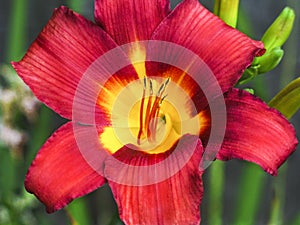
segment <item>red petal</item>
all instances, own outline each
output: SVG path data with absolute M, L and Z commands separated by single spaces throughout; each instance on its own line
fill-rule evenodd
M 259 165 L 267 172 L 273 175 L 277 175 L 277 170 L 288 157 L 296 148 L 297 142 L 294 129 L 290 123 L 276 110 L 269 107 L 259 99 L 247 92 L 235 89 L 226 94 L 225 99 L 227 107 L 227 125 L 225 137 L 222 148 L 218 153 L 217 158 L 223 160 L 228 160 L 234 158 L 242 159 L 253 162 Z
M 78 14 L 73 12 L 65 7 L 61 7 L 56 9 L 51 19 L 33 44 L 32 44 L 27 53 L 21 61 L 17 63 L 13 63 L 13 65 L 19 75 L 29 86 L 37 97 L 48 106 L 64 117 L 72 119 L 72 105 L 78 84 L 84 74 L 94 61 L 99 57 L 111 49 L 117 46 L 113 40 L 100 28 L 91 22 L 87 20 Z M 81 95 L 81 102 L 85 104 L 94 104 L 89 98 L 88 94 Z M 98 87 L 96 82 L 89 82 L 91 89 Z M 133 67 L 130 74 L 135 74 Z M 100 71 L 96 76 L 101 76 Z M 99 117 L 104 116 L 100 113 Z
M 263 44 L 260 42 L 252 40 L 242 33 L 230 27 L 206 9 L 196 0 L 185 0 L 177 6 L 159 26 L 154 32 L 151 39 L 156 40 L 160 40 L 178 44 L 192 51 L 196 54 L 207 64 L 214 74 L 224 93 L 236 83 L 244 71 L 251 63 L 254 57 L 258 54 L 262 54 L 263 48 Z M 190 58 L 186 59 L 182 57 L 178 61 L 182 60 L 185 61 L 190 60 L 190 64 L 194 63 Z M 153 70 L 157 72 L 157 68 Z
M 130 1 L 120 0 L 95 0 L 95 18 L 96 22 L 104 28 L 119 45 L 137 41 L 146 40 L 150 39 L 150 37 L 154 30 L 158 25 L 166 16 L 169 12 L 169 0 L 134 0 Z
M 25 185 L 27 191 L 36 195 L 38 199 L 46 205 L 47 212 L 51 213 L 63 207 L 74 199 L 84 195 L 94 190 L 104 184 L 105 180 L 98 172 L 91 168 L 82 155 L 77 145 L 73 131 L 73 124 L 69 122 L 56 131 L 47 141 L 38 153 L 31 166 L 26 176 Z M 80 131 L 81 135 L 89 136 L 89 129 L 83 127 Z
M 202 145 L 198 138 L 194 136 L 186 135 L 179 141 L 177 145 L 167 152 L 158 154 L 149 154 L 133 150 L 127 147 L 120 150 L 114 155 L 119 161 L 118 165 L 112 160 L 105 161 L 105 175 L 109 181 L 110 186 L 118 205 L 121 219 L 127 224 L 143 224 L 147 225 L 158 224 L 164 225 L 175 224 L 181 225 L 192 224 L 200 224 L 199 206 L 203 195 L 202 174 L 199 169 L 199 166 L 202 155 Z M 161 180 L 161 175 L 163 176 L 170 175 Z M 173 175 L 174 170 L 178 172 Z

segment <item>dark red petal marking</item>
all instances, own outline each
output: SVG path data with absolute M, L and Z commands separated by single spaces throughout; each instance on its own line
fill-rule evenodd
M 226 94 L 225 98 L 227 109 L 227 125 L 225 137 L 222 147 L 217 156 L 217 159 L 224 160 L 228 160 L 234 158 L 246 160 L 258 164 L 267 172 L 273 175 L 277 175 L 277 170 L 293 151 L 296 149 L 297 141 L 294 128 L 292 126 L 277 110 L 273 109 L 268 106 L 258 98 L 244 91 L 233 89 Z
M 230 27 L 206 9 L 196 0 L 185 0 L 176 7 L 162 22 L 154 32 L 151 38 L 153 40 L 159 40 L 171 42 L 182 46 L 192 51 L 196 54 L 207 64 L 214 74 L 224 93 L 237 82 L 245 69 L 249 66 L 256 55 L 263 53 L 263 43 L 252 40 L 242 33 Z M 163 73 L 171 68 L 159 64 L 147 64 L 147 74 Z M 198 95 L 196 99 L 203 99 L 203 93 L 198 94 L 199 90 L 194 89 L 194 95 Z M 156 54 L 164 54 L 164 52 L 158 53 Z M 176 57 L 181 57 L 177 53 Z M 181 60 L 190 60 L 182 58 Z M 190 64 L 194 63 L 191 61 Z
M 163 63 L 151 62 L 146 63 L 147 72 L 148 76 L 156 76 L 163 77 L 167 79 L 169 78 L 181 88 L 183 89 L 193 102 L 196 109 L 198 109 L 198 112 L 206 107 L 208 103 L 206 97 L 203 92 L 203 91 L 199 86 L 193 77 L 189 74 L 182 70 L 173 66 L 167 65 Z M 204 86 L 211 90 L 214 86 L 214 84 L 210 85 L 209 82 L 209 78 L 204 82 L 209 85 Z M 189 109 L 192 107 L 188 101 L 183 107 Z M 156 49 L 154 51 L 160 51 L 156 53 L 158 54 L 162 50 Z M 151 50 L 151 54 L 155 54 L 152 49 Z M 177 55 L 179 53 L 174 53 Z M 194 114 L 190 116 L 195 116 Z
M 170 6 L 169 0 L 134 0 L 130 1 L 122 0 L 95 0 L 95 21 L 107 31 L 116 42 L 120 45 L 136 41 L 149 40 L 154 30 L 162 20 L 166 17 L 170 10 L 169 8 Z
M 77 145 L 73 132 L 73 124 L 69 122 L 57 130 L 47 141 L 38 153 L 27 173 L 25 183 L 25 187 L 27 191 L 36 195 L 38 199 L 46 205 L 47 211 L 50 213 L 60 209 L 66 205 L 74 199 L 84 195 L 92 191 L 101 186 L 105 183 L 105 179 L 89 166 L 83 157 Z M 88 127 L 82 127 L 79 134 L 88 137 L 90 134 Z
M 111 49 L 117 47 L 116 43 L 99 27 L 78 14 L 73 12 L 65 7 L 61 7 L 56 9 L 51 19 L 35 41 L 31 46 L 22 60 L 17 63 L 13 63 L 13 65 L 19 75 L 32 90 L 35 95 L 43 102 L 55 111 L 65 118 L 72 119 L 72 106 L 75 92 L 79 82 L 83 75 L 92 63 L 99 57 Z M 89 95 L 81 95 L 81 100 L 82 104 L 93 104 Z M 107 117 L 106 113 L 98 109 L 98 117 Z M 135 74 L 133 67 L 131 74 Z
M 202 174 L 199 169 L 199 166 L 202 155 L 202 146 L 200 141 L 198 140 L 196 145 L 196 149 L 191 149 L 192 143 L 195 139 L 191 140 L 191 135 L 186 135 L 182 137 L 184 149 L 176 149 L 177 153 L 173 153 L 176 144 L 169 151 L 158 154 L 149 154 L 139 151 L 133 150 L 125 146 L 113 155 L 117 159 L 124 163 L 122 166 L 116 166 L 113 161 L 106 161 L 105 165 L 105 173 L 119 208 L 120 218 L 127 224 L 141 224 L 148 225 L 159 224 L 163 225 L 176 224 L 180 225 L 193 224 L 200 224 L 200 215 L 199 206 L 203 195 Z M 144 186 L 139 186 L 120 184 L 109 179 L 112 175 L 114 180 L 126 176 L 126 180 L 141 179 L 147 180 L 149 177 L 142 174 L 140 168 L 144 168 L 161 162 L 172 154 L 177 154 L 176 159 L 169 164 L 166 164 L 162 171 L 156 169 L 149 171 L 149 176 L 156 174 L 170 172 L 179 165 L 179 161 L 184 159 L 188 151 L 194 151 L 191 157 L 181 169 L 174 175 L 158 183 L 151 184 Z M 136 166 L 134 170 L 129 171 L 126 165 Z

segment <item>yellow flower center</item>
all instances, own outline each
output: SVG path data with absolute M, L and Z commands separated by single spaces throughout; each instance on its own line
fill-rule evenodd
M 106 128 L 99 138 L 106 149 L 113 153 L 128 144 L 136 150 L 143 151 L 150 153 L 158 153 L 166 151 L 170 149 L 182 135 L 188 133 L 195 134 L 199 133 L 199 117 L 191 118 L 187 108 L 189 96 L 175 83 L 170 80 L 170 78 L 152 77 L 154 78 L 145 78 L 133 81 L 121 90 L 115 98 L 112 108 L 112 117 L 111 115 L 112 126 Z M 183 123 L 187 120 L 187 124 Z

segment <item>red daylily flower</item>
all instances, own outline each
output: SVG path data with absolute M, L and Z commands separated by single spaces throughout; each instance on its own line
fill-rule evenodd
M 27 191 L 36 195 L 39 200 L 45 204 L 48 212 L 53 212 L 60 209 L 74 199 L 93 191 L 107 182 L 111 188 L 119 208 L 120 217 L 127 224 L 200 224 L 199 206 L 203 195 L 201 160 L 209 144 L 209 136 L 214 132 L 212 128 L 213 114 L 207 95 L 187 71 L 165 63 L 148 60 L 151 54 L 172 54 L 161 49 L 148 47 L 142 44 L 144 40 L 158 41 L 184 47 L 203 60 L 213 73 L 223 94 L 214 96 L 212 102 L 225 99 L 227 121 L 224 139 L 218 153 L 212 157 L 222 160 L 228 160 L 234 158 L 250 161 L 259 165 L 270 174 L 275 175 L 280 166 L 295 149 L 297 142 L 294 129 L 278 111 L 270 108 L 258 98 L 244 91 L 233 88 L 245 69 L 250 65 L 254 57 L 263 53 L 263 43 L 253 40 L 236 30 L 228 26 L 207 10 L 196 0 L 184 0 L 171 12 L 169 6 L 169 0 L 95 0 L 95 24 L 89 21 L 65 7 L 56 9 L 51 19 L 21 61 L 12 65 L 18 74 L 31 89 L 37 98 L 63 117 L 71 120 L 56 131 L 41 148 L 28 171 L 25 182 Z M 90 77 L 81 89 L 81 83 L 95 61 L 112 50 L 132 42 L 131 48 L 119 49 L 117 56 L 129 63 L 125 67 L 119 69 L 109 77 L 105 77 L 97 68 L 90 70 L 99 75 Z M 190 61 L 192 68 L 193 60 L 176 55 L 180 61 Z M 112 67 L 120 62 L 107 58 Z M 97 139 L 91 139 L 91 133 L 96 130 Z M 210 85 L 209 77 L 201 81 Z M 195 105 L 194 110 L 189 109 L 191 105 Z M 94 100 L 93 93 L 98 93 Z

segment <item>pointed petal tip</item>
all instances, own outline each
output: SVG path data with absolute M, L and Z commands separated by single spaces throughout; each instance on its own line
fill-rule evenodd
M 14 69 L 16 67 L 18 63 L 14 61 L 11 61 L 10 63 Z
M 31 45 L 21 61 L 17 62 L 12 62 L 12 65 L 18 74 L 26 84 L 30 87 L 32 91 L 38 99 L 63 117 L 68 119 L 72 119 L 73 113 L 73 106 L 74 98 L 78 85 L 86 71 L 93 65 L 93 62 L 108 51 L 116 47 L 116 43 L 98 26 L 77 13 L 64 6 L 61 6 L 55 10 L 51 18 L 35 40 Z M 92 102 L 91 97 L 85 96 L 85 102 Z
M 263 55 L 264 51 L 263 43 L 250 38 L 241 32 L 224 23 L 221 19 L 214 15 L 196 0 L 185 0 L 178 4 L 174 10 L 161 22 L 152 35 L 151 39 L 158 40 L 167 41 L 178 44 L 196 53 L 210 68 L 219 82 L 221 89 L 225 92 L 235 85 L 247 67 L 250 66 L 255 56 Z
M 54 9 L 54 13 L 55 12 L 61 11 L 65 13 L 72 11 L 73 12 L 71 9 L 66 6 L 62 5 Z
M 71 122 L 69 122 L 57 130 L 47 141 L 39 151 L 32 163 L 26 175 L 24 184 L 25 188 L 29 193 L 33 194 L 46 206 L 46 210 L 48 213 L 52 213 L 62 208 L 75 199 L 91 192 L 101 186 L 106 182 L 106 179 L 102 176 L 90 166 L 83 156 L 77 145 L 76 139 L 73 133 L 73 126 Z M 80 133 L 85 137 L 90 135 L 90 130 L 83 127 Z
M 229 160 L 235 158 L 244 160 L 255 163 L 268 173 L 274 176 L 278 174 L 278 169 L 296 149 L 298 141 L 296 136 L 296 132 L 293 126 L 278 110 L 271 108 L 259 98 L 247 92 L 241 90 L 231 89 L 225 97 L 228 117 L 225 137 L 222 148 L 216 157 L 221 160 Z
M 110 0 L 95 0 L 94 3 L 94 14 L 95 22 L 100 26 L 108 33 L 109 33 L 118 44 L 121 45 L 132 42 L 144 40 L 148 40 L 155 29 L 164 18 L 169 14 L 170 10 L 170 0 L 131 0 L 133 1 L 117 0 L 112 1 Z
M 19 74 L 18 69 L 19 64 L 22 60 L 22 58 L 19 62 L 11 61 L 10 63 L 12 67 L 15 71 L 18 75 Z

